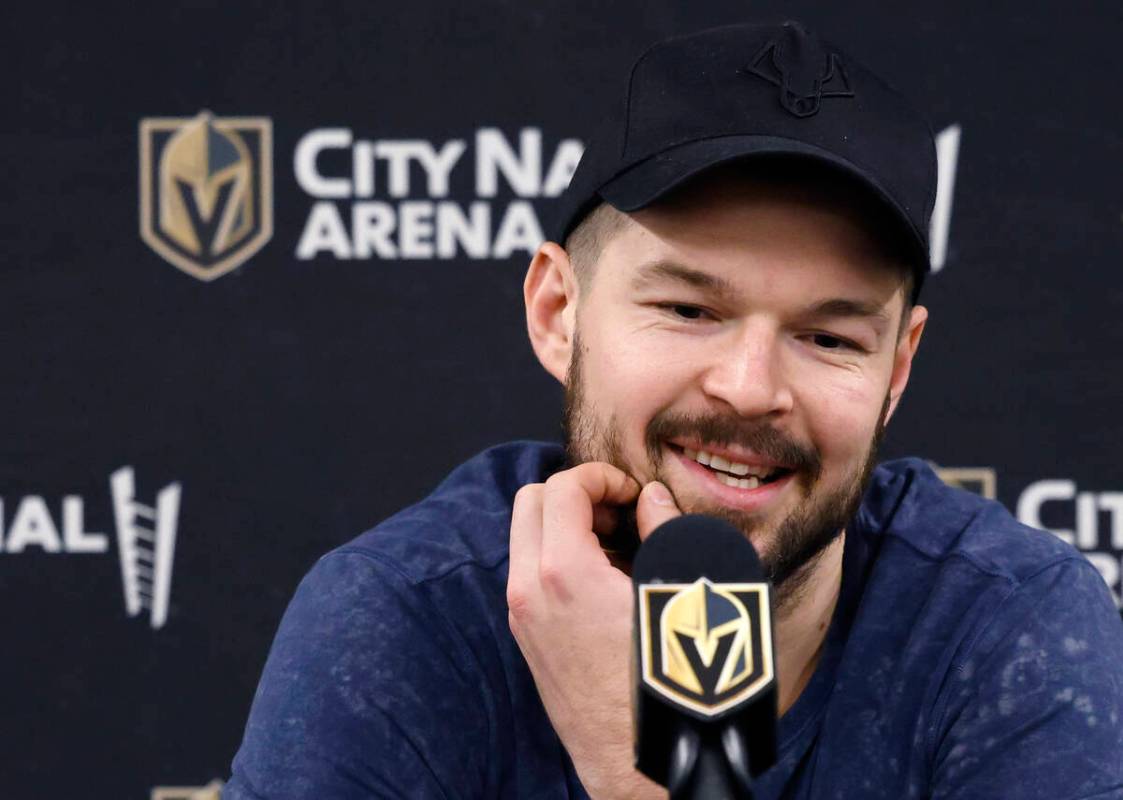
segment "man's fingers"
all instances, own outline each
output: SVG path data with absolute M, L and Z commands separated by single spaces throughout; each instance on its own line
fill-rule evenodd
M 588 462 L 561 473 L 556 474 L 547 480 L 546 488 L 548 496 L 553 485 L 567 487 L 575 483 L 585 492 L 587 498 L 594 505 L 600 504 L 621 505 L 634 502 L 640 490 L 640 485 L 629 475 L 613 465 L 603 462 Z
M 656 527 L 674 518 L 682 515 L 668 489 L 660 482 L 654 481 L 645 485 L 640 495 L 637 503 L 636 514 L 637 527 L 641 541 L 645 540 Z
M 593 506 L 593 523 L 592 528 L 595 533 L 603 539 L 612 535 L 618 526 L 621 518 L 622 511 L 621 507 L 601 504 Z
M 606 560 L 594 531 L 595 507 L 605 505 L 622 505 L 634 502 L 639 492 L 639 484 L 620 469 L 602 462 L 590 462 L 551 476 L 545 484 L 543 507 L 543 537 L 541 547 L 541 569 L 546 571 L 576 569 L 593 559 L 602 563 Z M 595 521 L 604 523 L 603 514 Z

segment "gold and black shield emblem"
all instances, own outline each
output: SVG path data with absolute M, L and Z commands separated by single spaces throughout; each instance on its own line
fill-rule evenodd
M 140 231 L 142 240 L 168 262 L 199 280 L 210 281 L 235 269 L 258 251 L 272 236 L 272 146 L 271 121 L 267 118 L 220 118 L 204 112 L 192 118 L 147 118 L 140 122 Z
M 989 467 L 941 467 L 933 463 L 929 462 L 943 483 L 949 486 L 966 490 L 992 500 L 997 498 L 996 483 L 997 485 L 996 470 Z
M 724 584 L 701 578 L 691 584 L 643 584 L 638 588 L 641 673 L 645 685 L 684 708 L 706 717 L 716 716 L 747 700 L 771 684 L 774 674 L 768 583 Z

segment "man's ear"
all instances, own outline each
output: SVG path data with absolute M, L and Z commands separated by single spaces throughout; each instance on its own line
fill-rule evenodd
M 537 358 L 546 370 L 560 382 L 564 383 L 572 352 L 578 294 L 578 286 L 568 254 L 561 246 L 552 242 L 546 242 L 541 245 L 530 263 L 524 284 L 524 297 L 529 338 Z
M 918 348 L 928 316 L 928 310 L 922 306 L 914 306 L 911 311 L 906 331 L 899 338 L 894 356 L 894 362 L 889 391 L 890 402 L 885 422 L 892 416 L 907 385 L 911 370 L 911 365 Z

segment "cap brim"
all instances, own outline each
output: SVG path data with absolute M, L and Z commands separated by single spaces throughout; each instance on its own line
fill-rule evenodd
M 915 246 L 917 290 L 929 268 L 927 237 L 917 230 L 908 214 L 882 185 L 861 167 L 826 150 L 805 142 L 773 136 L 751 135 L 732 135 L 691 142 L 671 148 L 636 164 L 602 185 L 598 192 L 603 199 L 620 211 L 629 212 L 645 208 L 690 179 L 711 168 L 727 162 L 754 156 L 791 156 L 811 159 L 838 169 L 854 178 L 869 189 L 897 219 L 909 234 L 909 239 Z

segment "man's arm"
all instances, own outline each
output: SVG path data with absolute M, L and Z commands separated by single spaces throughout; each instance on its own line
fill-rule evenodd
M 510 568 L 507 590 L 510 628 L 527 662 L 546 711 L 586 791 L 596 800 L 667 797 L 665 791 L 634 769 L 634 742 L 631 711 L 632 586 L 629 576 L 613 564 L 597 539 L 612 523 L 611 507 L 636 502 L 638 532 L 643 539 L 659 524 L 680 514 L 665 486 L 653 482 L 642 490 L 631 477 L 611 465 L 593 462 L 554 475 L 543 484 L 524 485 L 515 498 L 511 527 Z
M 471 672 L 471 659 L 458 658 L 460 644 L 453 639 L 421 589 L 392 567 L 363 552 L 343 549 L 322 558 L 302 582 L 281 623 L 258 688 L 231 779 L 223 793 L 224 800 L 337 800 L 379 797 L 481 797 L 487 768 L 481 749 L 488 748 L 488 716 L 479 701 L 481 678 Z
M 1061 800 L 1123 798 L 1123 627 L 1101 577 L 1085 560 L 1074 558 L 1043 570 L 1011 593 L 945 689 L 946 706 L 936 733 L 933 798 L 1017 797 L 1021 800 Z

